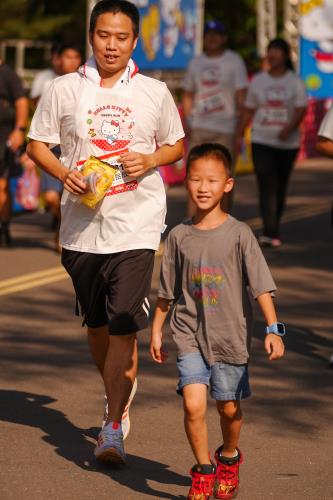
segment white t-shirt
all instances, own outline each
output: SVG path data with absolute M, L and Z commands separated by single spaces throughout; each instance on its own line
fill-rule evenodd
M 331 105 L 331 106 L 324 117 L 321 123 L 318 133 L 318 135 L 324 137 L 333 141 L 333 105 Z
M 137 69 L 132 60 L 115 86 L 111 89 L 100 87 L 100 78 L 93 57 L 78 72 L 59 77 L 53 81 L 42 97 L 33 118 L 28 136 L 32 139 L 51 144 L 61 144 L 61 162 L 70 169 L 80 167 L 91 154 L 113 163 L 112 157 L 129 148 L 134 151 L 149 154 L 156 150 L 156 145 L 174 145 L 184 134 L 179 114 L 171 94 L 164 83 L 137 73 Z M 62 197 L 62 217 L 60 233 L 60 245 L 67 249 L 95 253 L 115 253 L 121 251 L 146 248 L 156 250 L 159 245 L 160 237 L 164 224 L 166 209 L 166 197 L 162 179 L 156 168 L 137 179 L 127 177 L 119 164 L 119 171 L 114 182 L 101 203 L 93 210 L 80 203 L 77 198 L 65 190 Z
M 41 71 L 37 73 L 32 83 L 30 94 L 31 99 L 36 99 L 40 97 L 44 92 L 53 79 L 57 77 L 56 73 L 51 69 L 47 69 Z
M 238 54 L 230 50 L 226 50 L 221 56 L 215 57 L 208 57 L 204 54 L 197 57 L 192 60 L 189 66 L 182 85 L 184 90 L 194 93 L 194 104 L 190 119 L 190 124 L 191 128 L 209 130 L 232 134 L 235 130 L 237 118 L 236 111 L 237 113 L 235 95 L 236 91 L 247 88 L 248 82 L 246 68 L 244 62 Z
M 287 140 L 283 141 L 278 139 L 278 134 L 282 129 L 290 120 L 295 109 L 296 108 L 307 106 L 307 97 L 305 85 L 299 77 L 292 71 L 288 71 L 281 77 L 273 77 L 266 72 L 262 72 L 255 76 L 250 84 L 245 103 L 246 108 L 255 109 L 252 127 L 252 142 L 285 149 L 299 148 L 300 134 L 298 129 L 294 130 L 290 135 Z

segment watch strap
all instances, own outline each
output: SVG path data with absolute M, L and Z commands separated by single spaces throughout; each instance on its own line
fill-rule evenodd
M 286 332 L 285 325 L 282 323 L 277 322 L 265 327 L 266 328 L 266 334 L 270 334 L 271 333 L 275 334 L 279 336 L 284 336 Z

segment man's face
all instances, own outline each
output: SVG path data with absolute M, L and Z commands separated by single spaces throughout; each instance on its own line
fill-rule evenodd
M 214 53 L 223 50 L 226 44 L 226 39 L 227 41 L 226 35 L 220 33 L 214 30 L 210 30 L 205 33 L 204 38 L 204 49 L 206 53 Z
M 105 13 L 98 16 L 94 32 L 90 34 L 90 41 L 100 74 L 103 79 L 120 74 L 124 71 L 135 47 L 137 43 L 137 39 L 134 35 L 132 21 L 128 16 L 122 13 Z
M 79 52 L 77 50 L 68 48 L 70 49 L 63 50 L 65 51 L 59 56 L 59 61 L 60 73 L 63 75 L 77 71 L 81 63 L 81 56 Z

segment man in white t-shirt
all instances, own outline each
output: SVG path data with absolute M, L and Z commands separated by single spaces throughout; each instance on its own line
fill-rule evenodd
M 131 57 L 137 42 L 139 27 L 139 12 L 133 3 L 123 0 L 105 0 L 97 3 L 92 12 L 90 22 L 90 40 L 94 54 L 78 72 L 55 79 L 41 99 L 32 122 L 30 132 L 29 155 L 45 170 L 62 181 L 65 188 L 62 198 L 62 219 L 60 233 L 60 243 L 63 249 L 62 260 L 72 279 L 81 311 L 88 328 L 88 340 L 94 360 L 103 378 L 108 402 L 108 413 L 95 450 L 95 456 L 100 461 L 121 463 L 125 461 L 123 439 L 125 432 L 121 420 L 137 373 L 137 349 L 136 332 L 146 327 L 149 310 L 148 296 L 155 253 L 164 225 L 166 206 L 164 186 L 156 166 L 177 161 L 182 155 L 184 134 L 178 112 L 172 97 L 164 83 L 141 75 Z M 118 167 L 117 178 L 95 210 L 80 203 L 79 196 L 87 192 L 87 184 L 79 168 L 91 154 Z M 61 156 L 59 161 L 51 152 L 48 145 L 61 143 Z
M 210 21 L 205 24 L 204 35 L 204 53 L 191 61 L 183 82 L 183 109 L 188 128 L 191 147 L 202 142 L 213 142 L 222 143 L 234 154 L 234 143 L 237 120 L 244 102 L 248 82 L 246 68 L 242 59 L 237 53 L 226 48 L 227 36 L 224 25 L 218 21 Z

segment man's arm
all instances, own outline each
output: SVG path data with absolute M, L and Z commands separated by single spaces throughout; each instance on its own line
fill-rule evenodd
M 168 353 L 163 349 L 162 340 L 163 334 L 162 329 L 168 313 L 170 308 L 170 300 L 158 297 L 156 307 L 152 324 L 151 339 L 150 346 L 150 353 L 155 362 L 162 363 L 167 360 Z
M 173 146 L 168 145 L 164 145 L 151 154 L 145 154 L 132 151 L 122 154 L 121 158 L 126 174 L 130 177 L 139 177 L 148 171 L 161 165 L 166 165 L 174 163 L 183 157 L 184 153 L 184 143 L 183 139 L 179 139 Z
M 43 142 L 31 139 L 27 147 L 27 152 L 30 158 L 47 173 L 58 179 L 63 183 L 66 190 L 76 195 L 84 194 L 86 192 L 87 186 L 83 179 L 82 174 L 76 170 L 70 170 L 63 165 L 56 157 L 49 148 L 47 144 Z
M 262 294 L 257 297 L 257 300 L 266 322 L 267 326 L 269 326 L 277 322 L 277 318 L 275 309 L 271 295 L 267 292 Z M 284 354 L 284 344 L 281 337 L 272 333 L 266 335 L 265 340 L 265 349 L 268 355 L 270 360 L 275 360 L 281 358 Z
M 183 90 L 182 95 L 182 106 L 184 118 L 186 126 L 187 128 L 187 124 L 193 108 L 194 96 L 194 92 L 188 91 Z
M 322 136 L 318 136 L 316 144 L 316 149 L 320 154 L 333 158 L 333 142 L 332 140 Z
M 18 148 L 23 145 L 25 138 L 25 130 L 27 126 L 29 107 L 29 100 L 25 97 L 21 97 L 16 99 L 14 104 L 15 110 L 15 126 L 13 130 L 10 134 L 8 138 L 8 146 L 14 153 Z

